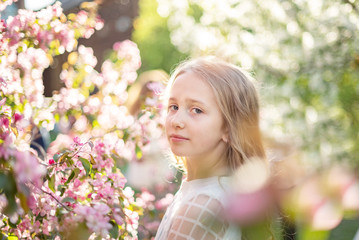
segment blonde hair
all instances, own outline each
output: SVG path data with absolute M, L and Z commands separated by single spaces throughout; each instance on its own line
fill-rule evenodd
M 151 82 L 159 82 L 165 84 L 165 83 L 168 78 L 169 77 L 167 73 L 162 70 L 152 70 L 141 73 L 140 75 L 136 81 L 130 88 L 128 92 L 128 98 L 125 104 L 129 110 L 130 115 L 136 115 L 141 109 L 141 104 L 143 104 L 147 93 L 151 91 L 151 90 L 147 88 L 147 84 Z
M 171 77 L 167 86 L 169 91 L 177 77 L 182 74 L 188 72 L 192 72 L 207 82 L 212 87 L 217 102 L 222 113 L 225 125 L 228 131 L 228 146 L 226 152 L 227 166 L 233 171 L 250 158 L 257 157 L 265 159 L 265 153 L 262 141 L 259 123 L 259 101 L 255 81 L 249 74 L 238 67 L 215 57 L 202 57 L 186 61 L 178 65 Z M 182 165 L 186 166 L 185 159 L 175 157 L 179 160 L 184 161 Z

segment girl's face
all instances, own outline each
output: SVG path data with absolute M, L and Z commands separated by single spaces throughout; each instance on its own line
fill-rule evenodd
M 192 72 L 186 72 L 177 77 L 171 89 L 168 105 L 168 114 L 166 120 L 166 133 L 172 151 L 175 155 L 188 158 L 188 160 L 193 159 L 217 159 L 223 157 L 225 149 L 227 136 L 224 125 L 224 121 L 221 112 L 217 103 L 212 89 L 209 84 Z

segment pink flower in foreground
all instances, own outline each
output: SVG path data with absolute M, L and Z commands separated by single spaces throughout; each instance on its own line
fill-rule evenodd
M 0 106 L 3 106 L 4 105 L 6 101 L 6 97 L 4 97 L 4 98 L 0 100 Z
M 24 184 L 29 182 L 33 184 L 37 187 L 41 187 L 42 183 L 42 179 L 46 172 L 46 170 L 44 166 L 40 165 L 37 159 L 34 155 L 29 152 L 24 152 L 16 151 L 15 153 L 15 157 L 16 159 L 14 167 L 14 171 L 17 177 L 16 178 L 17 183 Z
M 127 181 L 127 180 L 122 174 L 116 173 L 112 173 L 107 176 L 114 181 L 113 182 L 115 188 L 119 188 L 123 189 Z
M 79 205 L 75 207 L 74 211 L 77 215 L 77 219 L 80 221 L 85 220 L 86 222 L 87 227 L 91 230 L 105 237 L 109 234 L 109 231 L 112 227 L 113 226 L 109 223 L 110 219 L 107 215 L 111 210 L 107 205 L 101 203 L 97 203 L 94 207 L 86 206 Z
M 174 197 L 173 194 L 168 193 L 167 195 L 166 193 L 166 196 L 158 201 L 157 201 L 155 205 L 156 209 L 161 210 L 163 210 L 167 208 L 172 202 Z
M 263 187 L 265 188 L 249 193 L 237 193 L 230 196 L 227 201 L 226 211 L 225 215 L 228 220 L 238 223 L 243 226 L 249 224 L 253 223 L 262 219 L 267 216 L 268 211 L 272 210 L 274 203 L 273 192 L 270 187 Z
M 9 126 L 9 119 L 7 117 L 4 117 L 0 118 L 0 127 L 3 127 L 8 128 Z
M 272 185 L 269 169 L 265 161 L 259 158 L 253 158 L 244 163 L 235 173 L 232 180 L 232 191 L 228 197 L 225 207 L 224 217 L 233 222 L 243 226 L 252 224 L 265 219 L 274 209 L 276 201 L 276 193 L 275 189 Z

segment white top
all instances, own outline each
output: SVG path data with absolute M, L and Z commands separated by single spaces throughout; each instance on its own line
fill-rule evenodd
M 174 240 L 178 239 L 185 240 L 211 240 L 222 239 L 226 240 L 241 239 L 241 234 L 239 229 L 224 220 L 221 216 L 227 197 L 227 193 L 230 181 L 229 177 L 220 177 L 216 176 L 208 178 L 189 181 L 183 181 L 181 186 L 176 194 L 172 203 L 168 208 L 160 224 L 155 240 L 165 240 L 169 239 Z

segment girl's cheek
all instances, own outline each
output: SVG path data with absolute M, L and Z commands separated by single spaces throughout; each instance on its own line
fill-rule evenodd
M 165 130 L 167 131 L 169 128 L 171 124 L 171 121 L 169 116 L 167 116 L 165 120 Z

